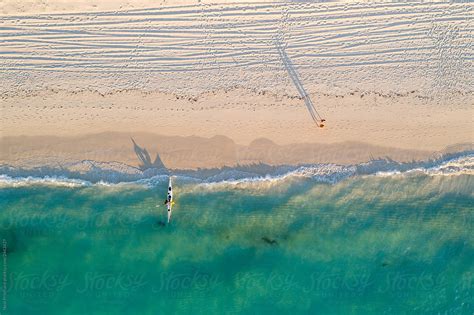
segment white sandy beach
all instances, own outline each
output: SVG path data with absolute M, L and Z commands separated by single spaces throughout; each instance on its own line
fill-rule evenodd
M 100 160 L 117 160 L 135 163 L 130 147 L 130 136 L 157 153 L 172 167 L 208 167 L 247 162 L 284 163 L 331 162 L 352 163 L 364 161 L 371 157 L 386 156 L 402 160 L 425 158 L 452 145 L 472 143 L 474 139 L 473 120 L 474 98 L 472 68 L 471 16 L 474 5 L 469 3 L 311 3 L 220 2 L 215 4 L 190 2 L 104 1 L 97 3 L 82 1 L 9 1 L 0 6 L 1 39 L 0 132 L 2 139 L 2 163 L 13 164 L 29 159 L 57 160 L 90 158 L 91 153 Z M 250 156 L 239 154 L 219 158 L 195 148 L 204 158 L 178 157 L 171 152 L 187 149 L 170 141 L 163 147 L 162 139 L 176 136 L 192 146 L 193 137 L 207 138 L 214 145 L 254 149 Z M 328 121 L 325 129 L 317 128 L 275 48 L 276 40 L 283 45 L 317 111 Z M 303 146 L 302 153 L 280 154 L 255 154 L 267 150 L 249 145 L 262 137 L 288 150 Z M 117 134 L 122 151 L 117 149 L 104 135 Z M 29 145 L 33 142 L 55 148 L 38 151 Z M 72 143 L 60 149 L 51 140 L 58 136 L 60 143 Z M 73 144 L 81 138 L 88 139 L 83 147 Z M 214 143 L 215 136 L 224 137 L 223 143 Z M 139 139 L 142 134 L 157 135 Z M 115 156 L 99 152 L 117 152 Z

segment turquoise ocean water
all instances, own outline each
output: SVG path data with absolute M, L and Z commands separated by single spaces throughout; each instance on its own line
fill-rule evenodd
M 110 183 L 47 178 L 38 179 L 3 176 L 0 191 L 0 229 L 3 242 L 3 314 L 340 314 L 472 314 L 474 309 L 474 270 L 473 155 L 467 155 L 426 167 L 337 177 L 325 177 L 307 169 L 278 176 L 214 181 L 193 181 L 183 176 L 173 178 L 176 201 L 171 224 L 164 225 L 165 209 L 162 204 L 167 188 L 167 178 L 150 182 Z

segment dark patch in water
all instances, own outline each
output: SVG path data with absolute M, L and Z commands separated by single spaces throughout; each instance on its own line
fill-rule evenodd
M 158 221 L 157 224 L 158 226 L 165 227 L 166 225 L 167 224 L 163 221 Z
M 266 244 L 273 245 L 278 245 L 278 242 L 276 240 L 268 238 L 269 237 L 264 236 L 261 238 Z

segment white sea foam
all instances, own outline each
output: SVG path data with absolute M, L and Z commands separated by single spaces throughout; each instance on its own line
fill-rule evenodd
M 22 187 L 36 185 L 63 186 L 61 187 L 77 187 L 92 186 L 92 183 L 84 180 L 78 179 L 73 179 L 62 176 L 54 176 L 36 177 L 32 176 L 22 177 L 11 177 L 7 175 L 0 175 L 0 187 Z
M 169 172 L 174 176 L 176 181 L 186 184 L 198 184 L 206 186 L 223 185 L 241 185 L 239 186 L 278 183 L 284 181 L 303 179 L 333 184 L 350 177 L 359 176 L 393 177 L 408 176 L 449 176 L 474 175 L 474 154 L 470 152 L 433 161 L 402 163 L 386 160 L 373 161 L 357 165 L 317 164 L 313 165 L 272 167 L 268 172 L 262 174 L 260 165 L 249 166 L 243 171 L 243 167 L 227 168 L 220 170 L 208 170 L 186 171 L 176 170 Z M 0 175 L 0 187 L 22 187 L 34 185 L 45 185 L 69 187 L 106 186 L 125 186 L 132 185 L 146 187 L 155 187 L 167 182 L 169 175 L 159 170 L 154 171 L 150 170 L 138 171 L 131 178 L 129 172 L 122 173 L 121 170 L 128 168 L 122 166 L 113 170 L 107 165 L 101 178 L 101 168 L 93 167 L 92 175 L 86 172 L 76 173 L 69 170 L 67 174 L 55 175 L 44 175 L 45 169 L 22 170 L 2 165 L 0 169 L 4 174 Z M 59 174 L 49 169 L 50 173 Z M 61 172 L 66 170 L 62 167 Z

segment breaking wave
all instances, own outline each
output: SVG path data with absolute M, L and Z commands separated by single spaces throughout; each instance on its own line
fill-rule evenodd
M 302 179 L 325 183 L 334 184 L 350 177 L 361 176 L 391 177 L 410 176 L 447 176 L 474 175 L 474 150 L 448 155 L 433 160 L 402 163 L 387 159 L 374 160 L 355 165 L 319 164 L 292 166 L 287 165 L 275 166 L 260 164 L 210 169 L 188 170 L 149 169 L 143 170 L 127 165 L 115 162 L 111 163 L 88 161 L 83 161 L 55 168 L 47 167 L 24 169 L 4 165 L 0 167 L 0 187 L 23 187 L 33 185 L 48 185 L 66 187 L 109 186 L 122 186 L 135 185 L 152 188 L 167 182 L 169 175 L 173 176 L 177 182 L 182 183 L 211 185 L 218 184 L 247 184 L 267 182 L 277 182 Z

